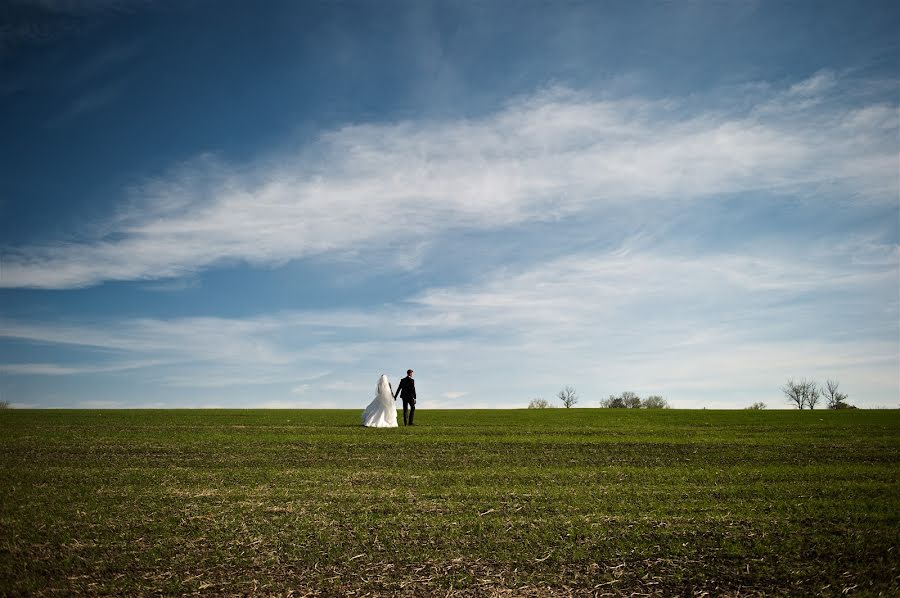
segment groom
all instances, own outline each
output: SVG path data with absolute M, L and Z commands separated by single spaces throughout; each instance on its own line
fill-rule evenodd
M 400 381 L 397 391 L 394 395 L 395 400 L 400 394 L 403 404 L 403 413 L 404 425 L 414 426 L 413 420 L 415 411 L 416 399 L 416 394 L 415 385 L 413 377 L 414 371 L 410 368 L 407 372 L 407 376 Z M 406 413 L 409 408 L 409 414 Z

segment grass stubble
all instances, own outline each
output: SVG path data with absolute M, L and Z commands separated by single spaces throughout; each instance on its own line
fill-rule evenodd
M 5 411 L 0 417 L 0 593 L 5 595 L 114 594 L 495 596 L 620 595 L 900 595 L 900 483 L 900 412 L 554 410 L 419 411 L 416 427 L 382 430 L 358 427 L 359 411 L 249 410 Z

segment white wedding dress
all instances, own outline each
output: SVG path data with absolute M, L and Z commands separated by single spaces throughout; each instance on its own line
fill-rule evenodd
M 368 427 L 397 427 L 397 411 L 388 378 L 385 374 L 379 378 L 375 397 L 362 414 L 362 425 Z

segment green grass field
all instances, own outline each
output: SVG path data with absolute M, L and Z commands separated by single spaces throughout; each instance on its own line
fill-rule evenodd
M 246 594 L 563 595 L 567 594 L 752 595 L 763 594 L 898 595 L 900 589 L 900 414 L 896 411 L 658 411 L 600 410 L 421 411 L 415 428 L 380 430 L 359 428 L 359 411 L 223 410 L 185 411 L 2 411 L 0 419 L 0 594 L 138 594 L 167 593 Z

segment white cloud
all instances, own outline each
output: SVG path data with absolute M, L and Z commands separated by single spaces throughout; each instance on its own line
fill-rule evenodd
M 850 291 L 855 297 L 861 288 L 888 290 L 898 277 L 894 267 L 876 264 L 866 268 L 846 263 L 835 263 L 831 251 L 812 257 L 745 254 L 694 255 L 643 250 L 569 256 L 515 273 L 505 272 L 464 287 L 430 290 L 415 300 L 423 307 L 416 325 L 438 324 L 447 327 L 476 327 L 482 330 L 512 329 L 527 338 L 533 331 L 543 339 L 572 343 L 572 339 L 621 328 L 623 322 L 659 343 L 669 326 L 699 332 L 698 326 L 708 326 L 711 310 L 736 318 L 772 317 L 778 308 L 777 302 L 806 293 Z
M 826 69 L 818 72 L 809 78 L 793 85 L 788 90 L 787 95 L 792 96 L 815 96 L 826 92 L 833 88 L 838 83 L 835 74 L 831 71 Z
M 409 301 L 363 311 L 335 309 L 284 312 L 247 318 L 193 318 L 96 321 L 69 324 L 1 322 L 0 336 L 57 345 L 111 350 L 124 365 L 159 360 L 167 363 L 134 371 L 133 377 L 150 389 L 251 388 L 253 401 L 286 401 L 285 405 L 361 407 L 372 398 L 379 373 L 416 368 L 424 408 L 524 406 L 534 396 L 552 397 L 563 384 L 574 384 L 588 407 L 608 393 L 631 389 L 642 394 L 662 394 L 679 407 L 745 406 L 757 400 L 780 406 L 779 386 L 789 376 L 838 377 L 859 405 L 890 403 L 898 393 L 897 298 L 897 247 L 863 238 L 783 248 L 765 245 L 739 253 L 696 254 L 649 239 L 629 241 L 614 251 L 580 253 L 540 263 L 496 269 L 469 284 L 429 289 Z M 60 370 L 32 371 L 33 375 L 66 373 L 62 364 Z M 302 399 L 283 399 L 286 388 Z
M 551 89 L 513 101 L 495 113 L 477 119 L 349 125 L 326 133 L 305 147 L 245 165 L 226 164 L 206 155 L 167 176 L 135 188 L 128 204 L 91 239 L 6 248 L 0 264 L 0 287 L 76 288 L 113 280 L 142 280 L 184 276 L 230 259 L 269 266 L 321 253 L 337 258 L 349 252 L 372 252 L 389 245 L 399 225 L 416 234 L 410 241 L 420 247 L 437 231 L 458 228 L 493 229 L 599 210 L 611 203 L 656 199 L 699 199 L 748 190 L 794 190 L 828 184 L 833 191 L 877 201 L 895 201 L 898 177 L 896 164 L 897 106 L 869 103 L 852 108 L 828 104 L 827 95 L 840 85 L 832 73 L 822 72 L 783 91 L 769 91 L 747 110 L 728 112 L 695 108 L 697 98 L 651 102 L 636 98 L 601 100 L 565 89 Z

